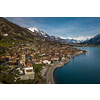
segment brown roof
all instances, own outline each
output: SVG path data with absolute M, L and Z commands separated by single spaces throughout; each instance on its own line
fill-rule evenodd
M 24 55 L 24 49 L 22 52 L 22 55 Z
M 25 65 L 26 63 L 26 67 L 31 66 L 29 67 L 33 67 L 31 63 L 27 60 L 26 61 Z
M 10 61 L 7 63 L 11 64 L 15 64 L 17 62 L 15 61 Z
M 40 62 L 41 61 L 37 59 L 36 62 Z
M 11 56 L 15 59 L 19 56 L 17 55 L 16 55 Z
M 45 60 L 45 58 L 43 57 L 41 58 L 39 59 L 41 60 Z
M 26 72 L 32 72 L 33 70 L 31 68 L 30 70 L 26 70 Z

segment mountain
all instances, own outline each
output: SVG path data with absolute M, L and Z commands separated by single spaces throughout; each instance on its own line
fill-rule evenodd
M 70 39 L 66 38 L 68 39 L 64 39 L 69 43 L 80 43 L 81 41 L 80 40 Z
M 99 34 L 95 36 L 89 40 L 85 41 L 88 42 L 93 45 L 100 45 L 100 34 Z
M 47 39 L 53 41 L 58 41 L 62 43 L 80 43 L 85 41 L 89 39 L 90 38 L 84 37 L 78 38 L 81 40 L 76 39 L 72 39 L 68 38 L 64 39 L 61 37 L 51 36 L 44 32 L 39 30 L 39 29 L 31 27 L 29 28 L 27 28 L 35 34 L 39 36 Z
M 22 27 L 21 27 L 1 17 L 0 18 L 0 46 L 5 44 L 6 45 L 12 45 L 13 41 L 15 43 L 20 42 L 26 44 L 24 43 L 32 42 L 42 44 L 45 38 L 46 43 L 47 42 L 53 44 L 60 43 L 58 44 L 64 43 L 68 44 L 69 43 L 89 43 L 93 45 L 100 45 L 100 34 L 97 35 L 91 38 L 89 37 L 85 37 L 73 38 L 75 39 L 70 38 L 64 39 L 60 37 L 51 36 L 44 32 L 39 30 L 40 29 L 34 28 L 27 28 L 29 29 Z M 17 43 L 16 45 L 18 45 Z
M 41 46 L 41 44 L 46 42 L 50 44 L 57 44 L 55 43 L 62 44 L 60 42 L 56 42 L 52 41 L 42 38 L 41 37 L 36 35 L 36 33 L 38 30 L 34 32 L 33 32 L 26 28 L 22 27 L 19 26 L 1 17 L 0 18 L 0 46 L 4 46 L 2 45 L 8 46 L 12 46 L 12 43 L 14 46 L 14 44 L 18 45 L 30 43 L 32 42 L 36 44 L 40 44 Z M 41 33 L 43 33 L 42 31 Z
M 5 19 L 1 17 L 0 18 L 0 35 L 4 35 L 3 36 L 7 35 L 7 37 L 11 38 L 21 38 L 25 39 L 27 35 L 27 38 L 34 38 L 35 34 L 34 34 L 29 30 L 26 28 L 21 27 L 9 21 L 8 21 Z M 14 37 L 12 37 L 12 36 L 13 36 Z
M 76 43 L 74 44 L 78 43 L 81 43 L 86 41 L 90 39 L 92 37 L 80 37 L 78 38 L 66 38 L 65 40 L 69 43 Z
M 66 43 L 68 42 L 64 39 L 59 38 L 61 37 L 51 36 L 44 32 L 39 30 L 40 29 L 29 27 L 31 28 L 27 28 L 35 34 L 46 39 L 53 41 L 57 41 L 62 43 Z

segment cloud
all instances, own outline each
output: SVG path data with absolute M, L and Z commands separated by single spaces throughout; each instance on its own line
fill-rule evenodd
M 57 22 L 56 20 L 55 22 L 56 18 L 46 18 L 42 17 L 44 18 L 38 17 L 6 17 L 6 19 L 10 20 L 8 21 L 12 21 L 12 22 L 17 24 L 23 27 L 30 28 L 28 27 L 33 27 L 37 28 L 42 31 L 43 31 L 48 34 L 51 35 L 65 38 L 66 37 L 80 39 L 84 37 L 89 37 L 93 36 L 97 34 L 99 34 L 100 30 L 99 18 L 88 18 L 90 19 L 86 18 L 68 18 L 67 21 L 65 19 L 62 24 L 61 22 L 62 22 L 61 18 L 57 18 Z

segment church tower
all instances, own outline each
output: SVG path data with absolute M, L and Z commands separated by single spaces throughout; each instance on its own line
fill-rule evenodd
M 22 52 L 21 58 L 22 56 L 22 66 L 25 62 L 25 58 L 24 49 Z

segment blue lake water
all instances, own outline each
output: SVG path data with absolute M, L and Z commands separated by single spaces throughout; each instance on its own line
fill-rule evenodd
M 87 51 L 87 53 L 85 54 L 80 55 L 76 56 L 73 58 L 71 58 L 71 61 L 62 67 L 57 68 L 54 72 L 53 77 L 54 75 L 54 80 L 56 84 L 100 84 L 100 47 L 80 47 L 78 48 L 83 49 Z

